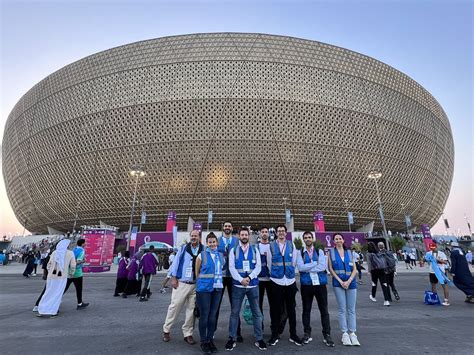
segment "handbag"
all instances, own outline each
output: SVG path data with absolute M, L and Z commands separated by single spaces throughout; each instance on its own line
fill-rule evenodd
M 195 308 L 194 306 L 193 314 L 195 318 L 199 318 L 200 316 L 200 311 L 198 306 L 196 302 L 195 304 Z
M 440 305 L 441 303 L 438 294 L 435 292 L 430 291 L 426 290 L 424 296 L 424 303 L 428 305 Z

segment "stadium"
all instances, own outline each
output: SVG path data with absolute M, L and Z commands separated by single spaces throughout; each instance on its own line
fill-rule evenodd
M 60 231 L 71 230 L 74 225 L 92 225 L 102 222 L 128 231 L 135 186 L 137 201 L 134 223 L 138 225 L 142 209 L 148 214 L 144 230 L 164 230 L 168 210 L 176 211 L 178 228 L 186 229 L 189 217 L 205 223 L 210 208 L 215 214 L 210 227 L 216 229 L 226 220 L 231 220 L 235 226 L 285 223 L 285 208 L 291 211 L 296 229 L 313 229 L 312 212 L 323 210 L 327 230 L 347 230 L 347 212 L 354 214 L 354 229 L 375 220 L 375 229 L 380 229 L 377 188 L 380 193 L 387 229 L 394 231 L 405 230 L 405 215 L 409 215 L 413 224 L 434 224 L 441 215 L 449 194 L 453 175 L 454 147 L 449 121 L 441 106 L 430 93 L 408 76 L 377 60 L 346 49 L 310 40 L 275 35 L 243 33 L 213 33 L 165 37 L 128 44 L 88 56 L 53 73 L 31 88 L 16 104 L 8 118 L 3 139 L 3 174 L 9 199 L 18 220 L 31 232 L 46 233 L 48 226 Z M 139 166 L 145 173 L 144 177 L 130 176 L 130 170 Z M 367 176 L 375 171 L 381 176 L 375 182 Z

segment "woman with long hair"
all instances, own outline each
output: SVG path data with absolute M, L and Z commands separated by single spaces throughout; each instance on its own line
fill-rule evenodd
M 353 345 L 360 346 L 356 333 L 356 312 L 357 284 L 356 279 L 357 271 L 355 263 L 353 259 L 351 251 L 346 248 L 344 244 L 344 237 L 340 234 L 336 233 L 333 237 L 334 248 L 330 250 L 330 258 L 328 258 L 328 267 L 330 272 L 333 277 L 332 282 L 334 291 L 338 305 L 338 316 L 340 328 L 342 332 L 342 344 L 348 346 Z
M 223 290 L 222 272 L 224 265 L 224 256 L 217 250 L 218 242 L 216 235 L 212 232 L 207 235 L 206 240 L 207 246 L 196 259 L 195 271 L 196 273 L 196 300 L 199 310 L 200 315 L 199 320 L 199 329 L 202 352 L 206 354 L 218 352 L 213 340 L 216 324 L 217 313 Z

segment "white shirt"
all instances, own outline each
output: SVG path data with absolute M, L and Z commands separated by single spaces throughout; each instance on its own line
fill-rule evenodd
M 172 254 L 170 255 L 169 256 L 169 264 L 172 264 L 175 258 L 175 256 L 176 255 Z
M 435 251 L 434 253 L 431 251 L 430 251 L 426 253 L 425 257 L 429 254 L 433 255 L 436 260 L 441 260 L 446 262 L 448 261 L 447 257 L 445 253 L 441 251 Z M 449 265 L 445 264 L 441 264 L 439 263 L 437 264 L 441 271 L 444 273 L 446 268 Z M 430 273 L 434 273 L 431 263 L 429 265 L 429 271 Z
M 287 286 L 291 285 L 296 282 L 296 278 L 287 278 L 284 274 L 283 278 L 279 279 L 271 277 L 270 276 L 270 280 L 281 286 Z M 292 242 L 293 250 L 290 256 L 292 257 L 292 265 L 296 267 L 297 261 L 297 255 L 299 251 L 298 251 L 295 246 Z M 267 264 L 270 270 L 271 270 L 272 261 L 272 257 L 271 250 L 270 248 L 270 254 L 267 261 Z M 282 249 L 280 244 L 277 239 L 277 241 L 277 245 L 280 249 L 280 253 Z
M 231 274 L 233 279 L 240 283 L 243 279 L 235 267 L 235 252 L 233 247 L 228 254 L 229 258 L 229 270 Z M 256 256 L 254 256 L 255 266 L 254 270 L 249 274 L 249 278 L 253 279 L 257 278 L 261 270 L 261 261 L 260 254 L 258 248 L 254 248 Z M 247 243 L 248 249 L 244 253 L 244 259 L 248 259 L 248 252 L 251 246 Z M 257 287 L 257 285 L 253 286 L 248 285 L 247 288 L 252 288 Z M 245 286 L 241 285 L 234 285 L 237 287 L 244 288 Z M 242 247 L 242 243 L 240 241 L 238 246 Z

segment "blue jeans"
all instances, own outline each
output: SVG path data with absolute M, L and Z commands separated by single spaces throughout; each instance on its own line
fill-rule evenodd
M 345 289 L 341 287 L 333 287 L 336 298 L 338 305 L 338 317 L 340 328 L 343 333 L 348 332 L 356 332 L 356 309 L 357 289 Z
M 259 290 L 258 286 L 249 288 L 238 287 L 234 285 L 232 287 L 232 299 L 231 314 L 229 324 L 229 336 L 235 340 L 237 335 L 237 329 L 240 316 L 240 313 L 245 294 L 249 302 L 252 313 L 253 318 L 254 334 L 257 341 L 261 340 L 263 339 L 262 328 L 263 317 L 259 306 Z
M 219 302 L 221 298 L 222 289 L 214 289 L 213 292 L 196 292 L 196 300 L 199 310 L 200 314 L 199 323 L 199 327 L 200 339 L 201 343 L 207 343 L 212 341 L 216 327 L 217 312 L 219 307 Z

